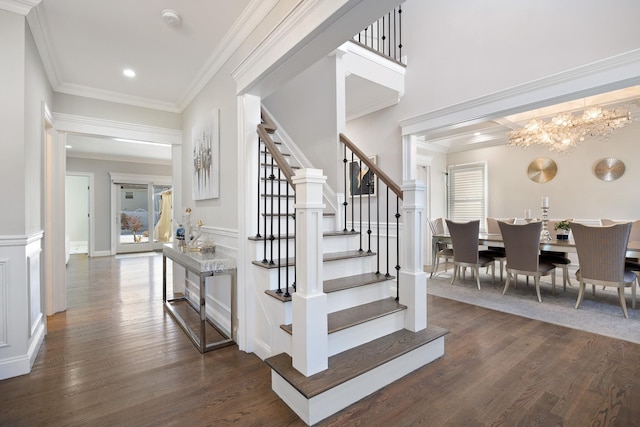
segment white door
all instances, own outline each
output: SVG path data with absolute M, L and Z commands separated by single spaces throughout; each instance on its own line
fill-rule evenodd
M 88 254 L 90 237 L 89 229 L 90 221 L 90 177 L 85 175 L 75 175 L 67 174 L 65 181 L 65 222 L 66 236 L 68 240 L 70 254 Z

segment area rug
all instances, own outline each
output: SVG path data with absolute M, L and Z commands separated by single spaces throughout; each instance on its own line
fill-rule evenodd
M 624 318 L 615 288 L 596 287 L 596 297 L 592 296 L 591 285 L 587 286 L 585 296 L 579 309 L 575 309 L 578 291 L 577 280 L 571 274 L 573 286 L 567 286 L 567 292 L 563 291 L 561 275 L 556 278 L 556 293 L 552 293 L 551 280 L 547 278 L 541 282 L 542 304 L 537 301 L 534 283 L 532 278 L 528 287 L 523 276 L 519 276 L 518 286 L 514 288 L 512 284 L 505 295 L 502 295 L 504 284 L 496 280 L 496 286 L 492 285 L 491 276 L 481 273 L 481 290 L 477 289 L 475 280 L 468 275 L 464 281 L 457 280 L 450 286 L 451 272 L 441 273 L 427 280 L 427 294 L 454 300 L 512 314 L 624 340 L 640 344 L 640 310 L 631 309 L 631 288 L 626 288 L 628 319 Z

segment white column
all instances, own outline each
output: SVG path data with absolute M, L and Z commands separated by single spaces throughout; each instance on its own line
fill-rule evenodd
M 293 180 L 296 190 L 296 291 L 292 296 L 292 312 L 293 320 L 292 351 L 293 367 L 307 377 L 328 368 L 328 360 L 327 297 L 322 288 L 323 276 L 323 248 L 322 244 L 323 202 L 323 185 L 326 179 L 321 170 L 313 169 L 303 169 L 296 172 Z
M 403 193 L 403 232 L 401 253 L 403 257 L 400 264 L 401 268 L 399 275 L 400 303 L 407 306 L 407 314 L 405 318 L 405 328 L 414 332 L 427 328 L 427 307 L 426 302 L 427 276 L 423 269 L 423 251 L 425 198 L 426 194 L 426 185 L 419 181 L 405 181 L 402 187 Z

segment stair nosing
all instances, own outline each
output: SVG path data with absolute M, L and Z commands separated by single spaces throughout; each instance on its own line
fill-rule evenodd
M 365 251 L 360 252 L 356 250 L 356 251 L 341 252 L 337 252 L 324 254 L 323 258 L 323 262 L 329 262 L 342 260 L 346 259 L 361 258 L 367 257 L 376 256 L 375 252 L 368 253 Z M 262 261 L 253 260 L 251 264 L 268 269 L 277 268 L 279 262 L 281 267 L 291 266 L 295 266 L 295 259 L 289 258 L 288 260 L 282 259 L 277 259 L 273 260 L 274 264 L 269 264 L 265 265 Z

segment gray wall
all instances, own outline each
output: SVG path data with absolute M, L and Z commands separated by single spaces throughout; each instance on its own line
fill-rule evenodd
M 172 170 L 171 166 L 149 164 L 130 162 L 119 162 L 67 157 L 67 172 L 90 172 L 94 173 L 94 193 L 95 215 L 95 240 L 94 245 L 96 252 L 101 252 L 110 251 L 111 245 L 111 184 L 109 173 L 113 172 L 131 174 L 172 176 Z

